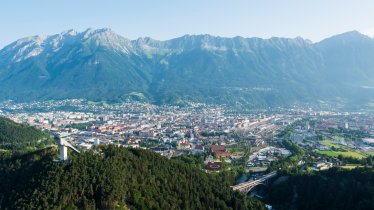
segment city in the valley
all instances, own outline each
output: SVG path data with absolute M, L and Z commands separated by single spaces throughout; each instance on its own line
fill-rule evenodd
M 298 170 L 325 170 L 335 166 L 345 168 L 361 167 L 358 163 L 353 164 L 351 159 L 362 159 L 374 154 L 374 115 L 366 113 L 354 112 L 320 111 L 309 108 L 299 108 L 244 111 L 231 110 L 224 106 L 220 106 L 192 103 L 186 106 L 156 105 L 134 101 L 115 104 L 100 103 L 74 99 L 70 100 L 20 103 L 10 101 L 0 102 L 0 114 L 16 122 L 32 125 L 70 143 L 80 150 L 89 150 L 104 145 L 112 144 L 120 147 L 139 148 L 151 150 L 169 158 L 187 157 L 203 157 L 196 163 L 205 172 L 216 172 L 239 169 L 245 174 L 250 172 L 251 176 L 245 176 L 238 179 L 237 183 L 245 182 L 259 177 L 272 171 L 279 170 L 282 160 L 292 157 L 297 160 Z M 290 143 L 285 144 L 284 140 Z

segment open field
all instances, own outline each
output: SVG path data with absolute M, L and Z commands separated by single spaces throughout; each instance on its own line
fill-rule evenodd
M 346 164 L 348 165 L 340 166 L 339 165 L 340 168 L 349 169 L 353 169 L 359 167 L 364 167 L 362 165 L 358 164 Z
M 346 151 L 317 151 L 317 153 L 322 154 L 328 155 L 334 157 L 336 157 L 340 155 L 347 157 L 352 157 L 360 159 L 364 158 L 368 155 L 370 154 L 366 153 L 365 153 L 358 151 L 355 150 L 346 146 L 336 144 L 332 142 L 327 140 L 324 140 L 320 143 L 326 146 L 333 147 L 337 148 L 335 149 L 341 149 Z M 374 155 L 374 152 L 373 153 Z
M 235 154 L 244 154 L 245 150 L 244 152 L 244 148 L 233 147 L 231 148 L 227 148 L 230 153 Z
M 374 156 L 374 152 L 366 152 L 367 156 L 368 155 Z
M 365 156 L 357 152 L 351 151 L 344 152 L 336 151 L 316 151 L 317 153 L 322 154 L 323 154 L 334 157 L 338 157 L 340 155 L 347 157 L 352 157 L 360 159 L 365 158 Z
M 321 144 L 326 146 L 338 148 L 342 148 L 342 146 L 337 144 L 332 143 L 332 142 L 327 140 L 323 140 L 321 143 Z
M 269 168 L 267 167 L 251 167 L 247 169 L 246 168 L 246 172 L 255 172 L 256 173 L 260 172 L 264 172 Z

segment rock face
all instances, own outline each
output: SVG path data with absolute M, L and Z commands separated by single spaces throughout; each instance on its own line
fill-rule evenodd
M 297 103 L 313 103 L 319 101 L 339 101 L 347 104 L 352 103 L 365 104 L 374 99 L 374 39 L 354 31 L 331 37 L 316 44 L 301 38 L 290 39 L 286 38 L 274 38 L 268 39 L 235 37 L 231 38 L 216 37 L 208 35 L 185 36 L 167 41 L 159 41 L 148 38 L 140 38 L 136 40 L 130 40 L 118 35 L 109 29 L 89 29 L 81 33 L 71 30 L 53 36 L 37 36 L 20 39 L 0 50 L 0 100 L 34 100 L 80 98 L 94 100 L 119 101 L 130 98 L 149 101 L 157 103 L 177 103 L 188 101 L 242 105 L 256 107 L 285 106 Z

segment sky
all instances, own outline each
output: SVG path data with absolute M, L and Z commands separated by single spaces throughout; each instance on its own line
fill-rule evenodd
M 71 29 L 83 31 L 89 28 L 110 28 L 117 33 L 127 38 L 133 39 L 146 36 L 161 40 L 166 40 L 188 34 L 208 34 L 226 37 L 232 37 L 236 36 L 269 38 L 274 36 L 293 38 L 299 36 L 316 42 L 333 35 L 349 31 L 356 30 L 372 37 L 374 36 L 374 0 L 230 0 L 147 0 L 24 0 L 0 0 L 0 48 L 20 38 L 40 34 L 48 35 L 55 34 Z

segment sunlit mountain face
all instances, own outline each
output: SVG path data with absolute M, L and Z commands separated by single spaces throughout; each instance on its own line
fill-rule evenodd
M 334 36 L 317 43 L 301 38 L 274 38 L 268 39 L 236 37 L 232 38 L 225 38 L 208 35 L 189 35 L 165 41 L 160 41 L 149 38 L 140 38 L 136 40 L 129 40 L 108 29 L 89 29 L 81 33 L 72 30 L 49 36 L 34 36 L 18 40 L 0 50 L 0 100 L 14 99 L 19 101 L 76 98 L 82 98 L 99 101 L 122 101 L 128 98 L 162 104 L 169 103 L 174 104 L 189 101 L 257 107 L 289 106 L 294 104 L 336 102 L 349 106 L 364 106 L 374 99 L 374 39 L 355 31 Z

